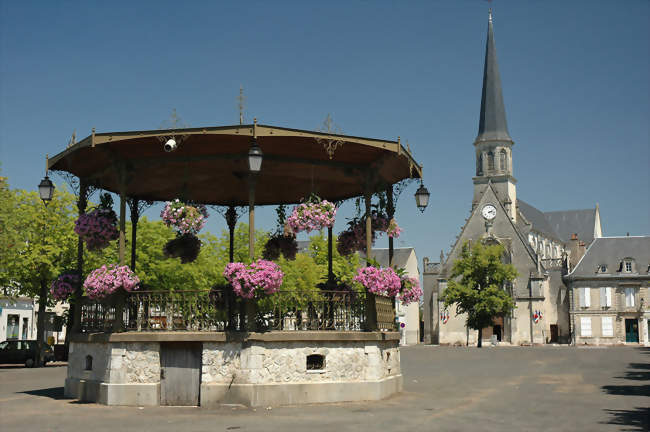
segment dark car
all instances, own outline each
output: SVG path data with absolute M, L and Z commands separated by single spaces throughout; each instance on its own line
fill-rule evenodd
M 37 341 L 33 340 L 9 340 L 0 343 L 0 364 L 4 363 L 23 364 L 28 367 L 32 367 L 36 364 L 38 348 Z M 45 362 L 52 361 L 54 360 L 54 355 L 52 347 L 44 342 L 44 358 Z

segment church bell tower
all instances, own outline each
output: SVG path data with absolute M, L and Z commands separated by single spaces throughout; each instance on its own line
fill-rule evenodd
M 495 46 L 493 30 L 492 13 L 490 8 L 489 15 L 481 104 L 478 134 L 474 142 L 476 157 L 476 175 L 473 179 L 474 186 L 473 207 L 477 203 L 486 189 L 488 182 L 492 184 L 501 202 L 504 206 L 512 220 L 516 222 L 516 180 L 513 176 L 512 157 L 512 147 L 514 143 L 508 132 Z

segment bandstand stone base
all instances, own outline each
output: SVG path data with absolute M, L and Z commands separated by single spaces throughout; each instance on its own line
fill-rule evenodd
M 378 400 L 402 391 L 399 351 L 399 334 L 395 332 L 380 332 L 292 331 L 242 334 L 211 332 L 134 332 L 106 334 L 79 334 L 72 337 L 65 391 L 67 397 L 109 405 L 151 406 L 165 404 L 164 394 L 173 399 L 175 391 L 182 392 L 169 384 L 161 370 L 161 352 L 169 347 L 184 343 L 196 348 L 199 361 L 193 372 L 198 379 L 193 381 L 189 378 L 181 382 L 196 382 L 198 398 L 198 404 L 204 407 L 214 407 L 224 404 L 243 404 L 249 406 L 273 406 L 293 404 Z

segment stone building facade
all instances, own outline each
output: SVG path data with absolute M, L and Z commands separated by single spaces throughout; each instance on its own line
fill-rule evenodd
M 642 237 L 605 237 L 596 239 L 587 250 L 584 256 L 577 265 L 564 279 L 570 293 L 570 314 L 575 344 L 595 344 L 600 345 L 635 344 L 639 343 L 650 347 L 650 236 Z
M 471 212 L 450 252 L 445 256 L 442 252 L 439 263 L 424 258 L 423 275 L 424 305 L 424 343 L 456 344 L 461 345 L 476 343 L 478 331 L 468 329 L 465 325 L 466 317 L 455 313 L 454 309 L 444 310 L 441 298 L 447 285 L 447 275 L 460 254 L 463 244 L 478 241 L 501 244 L 506 250 L 505 260 L 516 268 L 518 275 L 513 284 L 503 287 L 514 297 L 516 309 L 507 317 L 495 319 L 492 327 L 482 330 L 484 339 L 490 341 L 493 335 L 498 342 L 514 344 L 536 344 L 554 342 L 569 342 L 571 329 L 569 319 L 569 297 L 561 276 L 578 261 L 587 245 L 602 235 L 599 208 L 553 212 L 542 212 L 518 197 L 514 171 L 515 159 L 513 151 L 514 142 L 508 132 L 495 46 L 492 17 L 490 12 L 488 28 L 478 135 L 474 142 L 476 162 Z

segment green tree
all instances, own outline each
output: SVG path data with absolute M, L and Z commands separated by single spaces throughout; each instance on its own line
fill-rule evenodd
M 54 196 L 46 208 L 37 193 L 20 190 L 12 191 L 13 197 L 11 201 L 13 208 L 9 209 L 10 218 L 3 230 L 7 235 L 2 241 L 16 241 L 11 248 L 2 251 L 3 258 L 4 278 L 14 286 L 20 294 L 38 298 L 39 304 L 37 327 L 37 344 L 41 355 L 37 364 L 43 365 L 42 350 L 45 333 L 45 309 L 51 302 L 49 288 L 50 283 L 64 270 L 75 268 L 77 237 L 73 230 L 76 210 L 74 195 L 63 189 L 55 189 Z
M 462 247 L 460 259 L 456 260 L 452 267 L 447 288 L 442 296 L 445 307 L 456 304 L 456 314 L 467 313 L 466 325 L 470 328 L 478 330 L 478 347 L 482 347 L 482 329 L 491 324 L 494 317 L 503 317 L 515 308 L 513 299 L 506 290 L 506 284 L 514 280 L 518 274 L 511 264 L 503 264 L 504 248 L 500 245 L 486 245 L 481 242 L 477 242 L 470 247 L 467 242 Z
M 348 256 L 343 256 L 338 253 L 336 246 L 337 237 L 333 235 L 333 241 L 332 268 L 335 275 L 339 280 L 351 286 L 354 285 L 353 279 L 359 266 L 359 257 L 357 253 L 352 254 Z M 315 263 L 322 268 L 323 276 L 326 280 L 327 276 L 328 254 L 327 239 L 322 231 L 317 234 L 310 237 L 309 253 L 313 258 Z

